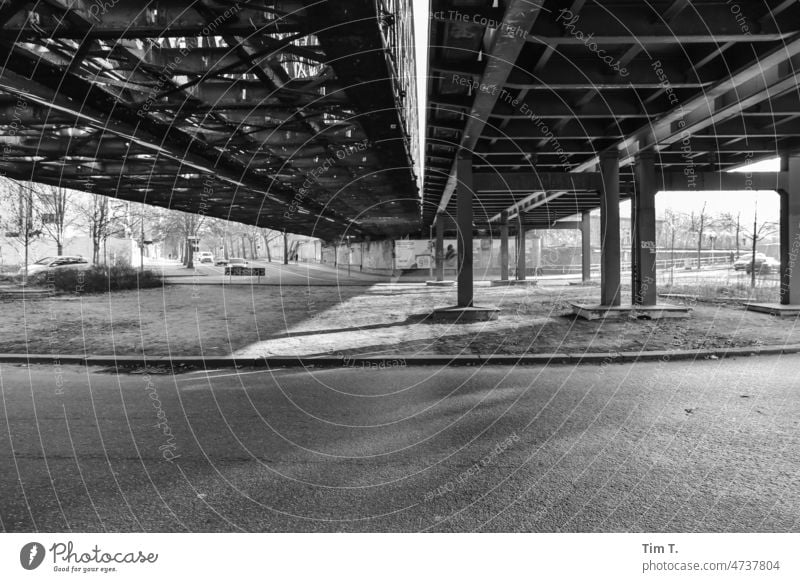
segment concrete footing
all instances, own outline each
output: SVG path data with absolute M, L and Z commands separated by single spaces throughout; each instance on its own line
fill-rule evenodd
M 451 280 L 433 281 L 426 281 L 426 286 L 443 287 L 451 287 L 455 285 L 455 281 Z
M 526 286 L 538 286 L 538 280 L 524 280 L 510 279 L 508 280 L 494 280 L 490 281 L 490 286 L 494 287 L 501 286 L 517 286 L 521 285 Z
M 690 307 L 677 305 L 633 306 L 613 306 L 591 305 L 576 303 L 570 303 L 574 314 L 587 320 L 606 319 L 620 319 L 624 318 L 637 319 L 689 318 Z
M 499 314 L 499 309 L 492 307 L 462 307 L 455 306 L 434 310 L 431 317 L 436 321 L 448 321 L 456 323 L 468 323 L 493 320 L 497 319 Z
M 775 303 L 746 303 L 745 308 L 746 310 L 769 314 L 770 315 L 780 317 L 797 317 L 800 313 L 800 305 L 786 305 Z

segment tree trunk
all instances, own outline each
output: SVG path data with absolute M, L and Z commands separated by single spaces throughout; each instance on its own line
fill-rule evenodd
M 267 235 L 263 235 L 263 238 L 266 251 L 267 259 L 268 262 L 271 262 L 271 252 L 269 247 L 269 243 Z
M 288 235 L 284 232 L 283 238 L 284 244 L 284 265 L 288 265 Z
M 193 241 L 190 241 L 187 236 L 186 243 L 186 250 L 187 248 L 186 256 L 186 267 L 190 269 L 194 269 L 193 257 L 194 249 L 193 245 Z
M 754 289 L 756 284 L 756 266 L 755 262 L 756 258 L 756 249 L 758 237 L 757 235 L 758 231 L 757 228 L 757 212 L 754 219 L 751 258 L 751 289 Z
M 698 233 L 697 254 L 697 267 L 699 271 L 701 268 L 702 251 L 702 247 L 703 233 L 704 227 L 701 220 L 700 228 Z
M 736 247 L 736 256 L 738 260 L 740 253 L 740 214 L 737 214 L 736 231 L 736 239 L 735 243 Z

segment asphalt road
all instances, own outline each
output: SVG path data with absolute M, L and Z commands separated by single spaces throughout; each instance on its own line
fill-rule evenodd
M 499 367 L 359 369 L 194 371 L 181 374 L 117 374 L 113 371 L 72 367 L 0 365 L 0 526 L 6 531 L 574 531 L 786 532 L 800 530 L 800 356 L 781 356 L 712 361 L 515 368 Z

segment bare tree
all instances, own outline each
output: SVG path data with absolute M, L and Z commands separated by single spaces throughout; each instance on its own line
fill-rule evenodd
M 105 244 L 111 234 L 112 224 L 116 223 L 119 218 L 111 205 L 108 197 L 98 194 L 91 194 L 81 203 L 76 204 L 77 211 L 83 217 L 90 236 L 92 240 L 93 251 L 92 262 L 96 264 L 100 264 L 101 245 Z
M 59 186 L 54 186 L 31 183 L 37 202 L 34 206 L 35 210 L 38 214 L 43 233 L 53 240 L 56 244 L 58 255 L 62 255 L 65 242 L 65 235 L 67 227 L 77 218 L 72 210 L 72 197 L 67 189 Z
M 706 210 L 707 202 L 704 201 L 700 214 L 696 216 L 694 212 L 691 213 L 691 231 L 697 233 L 697 267 L 699 271 L 701 268 L 702 250 L 704 231 L 710 224 Z
M 759 224 L 758 217 L 757 200 L 755 206 L 752 232 L 746 233 L 745 237 L 751 240 L 751 261 L 750 265 L 751 283 L 751 288 L 755 288 L 757 267 L 756 266 L 757 243 L 762 240 L 777 232 L 778 226 L 773 222 L 769 221 L 765 221 Z
M 4 197 L 6 203 L 11 210 L 9 218 L 5 220 L 6 237 L 17 239 L 23 248 L 23 285 L 27 279 L 27 268 L 29 261 L 29 253 L 30 243 L 42 234 L 41 225 L 35 212 L 36 198 L 33 191 L 28 185 L 17 182 L 10 182 L 11 187 L 6 189 Z
M 720 219 L 720 226 L 725 230 L 734 234 L 735 256 L 738 258 L 740 254 L 740 239 L 742 230 L 741 219 L 741 211 L 735 214 L 727 212 L 729 213 L 723 213 Z
M 685 230 L 686 222 L 686 217 L 683 213 L 670 209 L 666 209 L 664 215 L 664 223 L 667 229 L 667 235 L 669 239 L 670 257 L 670 270 L 669 285 L 672 285 L 674 281 L 674 267 L 675 263 L 674 254 L 676 243 L 676 237 L 678 233 Z
M 186 242 L 186 249 L 184 253 L 183 261 L 185 266 L 190 269 L 194 268 L 193 259 L 195 238 L 198 234 L 205 220 L 206 216 L 193 213 L 180 212 L 177 217 L 176 226 Z

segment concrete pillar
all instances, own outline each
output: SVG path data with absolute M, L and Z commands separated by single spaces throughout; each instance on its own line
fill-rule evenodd
M 587 211 L 582 213 L 581 218 L 581 236 L 582 258 L 582 281 L 585 283 L 591 281 L 591 231 L 590 212 Z
M 502 281 L 507 281 L 509 277 L 509 271 L 508 266 L 509 258 L 508 235 L 508 216 L 506 211 L 503 211 L 501 215 L 500 238 L 500 277 Z
M 436 220 L 435 259 L 435 277 L 436 281 L 444 281 L 444 252 L 443 243 L 445 220 L 444 215 L 438 215 Z
M 792 156 L 782 161 L 783 169 L 789 173 L 788 191 L 780 191 L 780 236 L 781 258 L 781 276 L 780 303 L 784 305 L 800 305 L 800 156 Z
M 472 204 L 473 189 L 472 170 L 472 156 L 459 157 L 457 164 L 457 215 L 458 237 L 458 288 L 457 292 L 458 300 L 457 307 L 473 307 L 473 257 L 472 234 L 473 211 Z
M 650 152 L 643 152 L 637 156 L 635 171 L 636 184 L 632 204 L 632 261 L 636 268 L 632 268 L 632 301 L 633 305 L 654 306 L 657 302 L 656 271 L 656 230 L 655 197 L 657 189 L 654 155 Z
M 600 234 L 601 240 L 601 306 L 620 306 L 620 254 L 619 201 L 620 197 L 619 188 L 619 167 L 618 152 L 614 151 L 601 153 L 600 160 L 600 170 L 603 184 L 600 198 L 601 206 Z
M 517 280 L 526 280 L 526 235 L 525 228 L 520 224 L 517 234 L 517 274 L 516 276 Z

